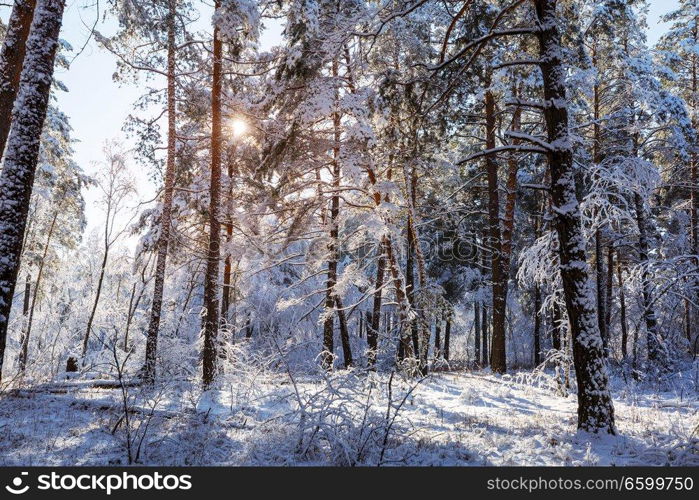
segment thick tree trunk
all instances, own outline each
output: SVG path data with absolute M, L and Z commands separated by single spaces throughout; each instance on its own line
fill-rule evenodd
M 60 28 L 65 4 L 65 0 L 40 0 L 37 6 L 26 48 L 26 54 L 15 108 L 14 123 L 9 137 L 4 165 L 0 178 L 0 253 L 3 257 L 0 261 L 0 377 L 2 369 L 9 317 L 20 264 L 22 245 L 38 158 L 41 133 L 46 115 Z
M 167 154 L 163 204 L 160 226 L 160 234 L 157 245 L 157 258 L 155 271 L 153 297 L 149 324 L 147 332 L 144 373 L 144 382 L 152 384 L 155 380 L 155 372 L 158 336 L 161 317 L 167 257 L 170 237 L 175 175 L 176 133 L 176 91 L 175 87 L 176 57 L 176 0 L 169 0 L 169 9 L 167 23 L 167 93 L 168 131 Z
M 211 145 L 210 200 L 209 215 L 209 237 L 204 289 L 204 305 L 206 309 L 204 320 L 203 377 L 203 387 L 209 387 L 213 381 L 216 374 L 217 354 L 217 342 L 219 319 L 218 281 L 219 277 L 221 228 L 220 217 L 221 152 L 222 144 L 222 118 L 221 114 L 222 80 L 222 60 L 223 54 L 220 30 L 218 26 L 214 26 L 213 53 L 213 67 L 211 100 L 212 116 Z M 215 10 L 221 9 L 221 0 L 215 0 Z
M 505 313 L 506 301 L 506 274 L 503 268 L 502 238 L 500 224 L 499 188 L 498 181 L 498 167 L 496 159 L 493 155 L 487 155 L 486 160 L 488 186 L 489 244 L 491 252 L 492 286 L 492 335 L 491 368 L 495 373 L 506 373 Z M 491 91 L 487 90 L 485 94 L 486 136 L 486 148 L 490 150 L 495 148 L 496 120 L 495 116 L 496 112 L 495 101 Z
M 11 129 L 13 108 L 19 88 L 21 74 L 24 64 L 27 41 L 37 0 L 14 0 L 12 11 L 9 19 L 4 42 L 0 55 L 0 160 L 2 159 L 8 137 Z
M 559 243 L 560 270 L 573 343 L 573 356 L 578 386 L 578 427 L 587 431 L 615 433 L 614 410 L 608 387 L 607 371 L 604 359 L 602 340 L 596 322 L 593 293 L 586 256 L 579 204 L 576 195 L 576 184 L 573 165 L 572 142 L 569 132 L 568 116 L 565 83 L 566 79 L 565 70 L 561 60 L 561 37 L 558 29 L 559 21 L 556 14 L 556 0 L 535 0 L 536 13 L 538 18 L 541 66 L 544 89 L 544 114 L 550 147 L 548 158 L 551 181 L 552 206 Z

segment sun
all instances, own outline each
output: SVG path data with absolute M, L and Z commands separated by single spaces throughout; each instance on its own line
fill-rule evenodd
M 232 133 L 235 137 L 240 137 L 246 134 L 248 130 L 248 125 L 246 121 L 240 118 L 236 118 L 230 121 L 230 129 Z

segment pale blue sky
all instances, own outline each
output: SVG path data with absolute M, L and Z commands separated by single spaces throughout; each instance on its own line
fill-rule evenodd
M 80 141 L 75 144 L 75 159 L 88 174 L 94 171 L 93 163 L 102 157 L 101 149 L 105 141 L 113 139 L 126 140 L 121 128 L 140 92 L 139 87 L 131 85 L 118 86 L 111 80 L 116 64 L 113 56 L 97 46 L 94 40 L 90 40 L 83 53 L 76 58 L 68 71 L 63 70 L 57 75 L 69 89 L 68 93 L 61 92 L 58 97 L 59 107 L 69 116 L 74 132 L 74 138 Z M 94 0 L 69 0 L 66 12 L 61 36 L 78 51 L 86 42 L 97 12 L 93 6 L 85 9 L 84 5 L 94 4 Z M 659 16 L 677 7 L 677 0 L 650 0 L 648 39 L 652 45 L 664 31 L 664 26 L 659 21 Z M 89 225 L 94 228 L 99 222 L 100 212 L 91 209 L 95 199 L 93 191 L 86 193 Z M 150 197 L 154 190 L 148 181 L 143 170 L 136 168 L 142 198 Z M 279 27 L 277 26 L 263 39 L 263 45 L 268 45 L 278 37 Z M 100 22 L 97 29 L 108 35 L 114 28 L 113 20 L 106 23 Z M 3 7 L 0 11 L 0 17 L 6 22 L 10 10 Z M 105 0 L 99 3 L 104 8 Z M 202 3 L 205 10 L 211 9 Z

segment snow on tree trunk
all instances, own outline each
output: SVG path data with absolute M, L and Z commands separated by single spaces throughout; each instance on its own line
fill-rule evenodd
M 20 257 L 39 152 L 41 133 L 46 115 L 60 28 L 65 4 L 65 0 L 40 0 L 37 4 L 27 44 L 25 62 L 21 77 L 19 90 L 13 113 L 14 123 L 8 142 L 6 158 L 0 180 L 0 375 L 5 349 L 9 316 L 20 263 Z
M 552 206 L 559 243 L 560 270 L 573 343 L 573 356 L 578 388 L 578 428 L 588 431 L 615 433 L 614 410 L 608 386 L 607 372 L 594 304 L 595 300 L 589 273 L 579 204 L 576 195 L 576 186 L 573 165 L 572 140 L 569 133 L 567 104 L 565 86 L 565 70 L 561 58 L 561 40 L 556 13 L 556 0 L 534 0 L 539 28 L 538 33 L 545 102 L 544 113 L 550 147 L 548 158 L 551 181 Z
M 2 157 L 10 131 L 12 122 L 12 111 L 18 91 L 22 69 L 24 64 L 27 40 L 37 0 L 15 0 L 9 21 L 2 50 L 0 54 L 0 160 Z
M 173 197 L 174 190 L 176 143 L 176 94 L 175 90 L 176 52 L 175 46 L 176 14 L 176 0 L 169 0 L 169 13 L 167 23 L 167 97 L 168 119 L 168 135 L 166 169 L 162 213 L 160 223 L 160 234 L 157 245 L 157 257 L 154 281 L 153 298 L 146 345 L 144 379 L 147 383 L 152 383 L 155 379 L 155 369 L 158 337 L 162 307 L 166 265 L 171 229 Z

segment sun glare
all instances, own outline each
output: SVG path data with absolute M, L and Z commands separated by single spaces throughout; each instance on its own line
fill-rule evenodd
M 248 125 L 243 119 L 237 118 L 230 121 L 230 127 L 231 131 L 235 137 L 240 137 L 246 134 L 248 129 Z

